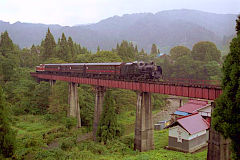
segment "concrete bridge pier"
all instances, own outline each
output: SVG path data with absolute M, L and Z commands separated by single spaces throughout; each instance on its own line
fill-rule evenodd
M 207 160 L 227 160 L 231 159 L 231 150 L 230 152 L 231 141 L 230 139 L 226 139 L 210 125 L 209 135 L 208 146 Z M 212 112 L 212 114 L 215 107 L 215 103 L 213 101 L 211 104 Z
M 69 93 L 68 98 L 69 108 L 70 106 L 69 111 L 69 116 L 76 117 L 77 119 L 77 127 L 80 128 L 81 126 L 80 110 L 79 105 L 78 89 L 77 91 L 78 84 L 77 83 L 69 82 Z
M 104 98 L 105 93 L 106 89 L 105 87 L 101 86 L 97 86 L 96 89 L 95 105 L 94 114 L 93 129 L 93 140 L 96 141 L 96 137 L 98 125 L 99 123 L 102 111 L 102 109 Z
M 137 96 L 136 116 L 135 129 L 134 148 L 136 150 L 142 151 L 146 151 L 154 149 L 154 143 L 153 130 L 154 130 L 153 126 L 152 113 L 151 98 L 151 94 L 147 92 L 139 92 Z
M 56 80 L 49 80 L 51 88 L 52 87 L 53 87 L 56 82 Z

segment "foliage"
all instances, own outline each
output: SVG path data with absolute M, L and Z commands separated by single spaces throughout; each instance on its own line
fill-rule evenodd
M 136 60 L 139 61 L 149 62 L 150 60 L 150 56 L 145 52 L 143 48 L 142 48 L 140 52 L 136 55 Z
M 100 51 L 96 53 L 97 54 L 92 55 L 92 62 L 99 62 L 97 63 L 102 62 L 120 62 L 122 61 L 119 55 L 118 56 L 115 52 L 109 51 Z
M 25 67 L 32 68 L 37 66 L 38 65 L 39 65 L 40 60 L 38 51 L 37 46 L 36 48 L 33 44 L 31 48 L 32 49 L 29 49 L 25 48 L 21 50 L 19 54 L 20 54 L 20 65 L 21 67 Z
M 163 77 L 167 78 L 171 77 L 172 78 L 193 79 L 208 80 L 220 80 L 221 76 L 220 67 L 221 67 L 219 63 L 220 59 L 220 52 L 212 42 L 199 42 L 194 45 L 192 52 L 187 48 L 183 46 L 177 46 L 171 49 L 170 54 L 170 56 L 166 55 L 161 56 L 157 61 L 162 67 L 163 71 Z
M 194 60 L 205 61 L 215 61 L 220 62 L 221 53 L 220 52 L 217 48 L 215 44 L 211 42 L 207 41 L 202 41 L 197 43 L 193 46 L 192 53 L 191 53 Z
M 60 58 L 62 60 L 67 62 L 71 61 L 71 56 L 72 56 L 69 49 L 68 42 L 66 38 L 64 33 L 62 33 L 62 36 L 59 43 L 58 44 L 57 56 L 56 57 Z
M 112 96 L 116 98 L 115 99 L 116 105 L 115 103 L 116 109 L 116 113 L 119 114 L 123 112 L 125 112 L 131 110 L 135 110 L 137 98 L 136 93 L 134 91 L 119 89 L 113 89 L 111 92 Z
M 71 149 L 75 144 L 76 146 L 76 139 L 72 137 L 68 137 L 68 138 L 63 139 L 61 143 L 61 146 L 60 146 L 62 150 L 67 150 Z
M 65 115 L 67 114 L 68 102 L 68 96 L 65 95 L 68 95 L 68 84 L 64 82 L 58 81 L 52 86 L 51 87 L 51 93 L 49 97 L 49 105 L 48 112 L 52 114 L 60 114 Z
M 191 50 L 188 48 L 184 46 L 175 46 L 177 47 L 173 47 L 170 51 L 170 56 L 172 60 L 176 60 L 181 57 L 183 56 L 190 55 L 191 54 Z
M 76 118 L 72 117 L 63 117 L 62 119 L 64 125 L 65 123 L 65 127 L 68 129 L 70 129 L 76 126 L 77 124 Z
M 151 60 L 154 60 L 160 52 L 157 48 L 156 44 L 152 44 L 151 50 L 150 54 Z
M 97 137 L 98 141 L 103 142 L 104 142 L 105 145 L 107 142 L 108 141 L 116 138 L 121 136 L 122 132 L 122 131 L 117 121 L 117 117 L 116 110 L 115 101 L 111 93 L 111 91 L 107 91 L 104 99 L 102 115 L 101 116 L 97 132 Z
M 41 46 L 43 49 L 41 54 L 42 58 L 43 61 L 48 60 L 46 59 L 51 58 L 55 56 L 56 52 L 56 43 L 54 38 L 51 32 L 50 31 L 49 27 L 48 30 L 46 34 L 45 39 L 41 42 Z
M 132 42 L 130 42 L 123 40 L 119 46 L 118 43 L 116 48 L 117 49 L 115 49 L 120 58 L 124 61 L 122 62 L 130 62 L 134 61 L 135 58 L 137 53 L 136 51 L 137 51 Z
M 163 98 L 166 98 L 166 95 L 154 94 L 152 94 L 152 103 L 153 109 L 160 109 L 165 106 L 166 106 L 166 100 Z
M 237 37 L 232 40 L 230 47 L 230 52 L 227 56 L 225 61 L 224 62 L 222 72 L 223 70 L 223 74 L 222 85 L 223 92 L 221 95 L 216 101 L 216 107 L 214 110 L 213 115 L 213 119 L 212 123 L 214 128 L 222 134 L 225 138 L 229 138 L 232 140 L 233 158 L 235 159 L 239 159 L 240 155 L 240 145 L 239 147 L 240 139 L 240 122 L 239 124 L 240 118 L 240 75 L 240 34 L 238 33 Z M 238 21 L 238 26 L 239 24 L 240 16 L 237 21 Z
M 78 87 L 79 103 L 80 110 L 81 122 L 82 126 L 86 126 L 88 130 L 91 130 L 92 128 L 94 113 L 94 104 L 95 98 L 94 94 L 93 89 L 91 86 L 85 85 L 80 85 L 80 87 Z
M 237 35 L 239 35 L 240 33 L 240 15 L 238 15 L 238 19 L 236 19 L 236 27 Z
M 3 90 L 0 85 L 0 156 L 6 157 L 6 158 L 10 157 L 14 154 L 15 148 L 16 134 L 14 130 L 10 127 L 10 120 L 9 107 L 6 102 L 5 99 L 3 92 Z
M 8 33 L 6 30 L 5 32 L 1 34 L 0 43 L 0 80 L 2 80 L 6 82 L 12 80 L 13 80 L 13 76 L 16 72 L 16 68 L 17 68 L 19 63 L 19 59 L 17 49 L 14 45 L 12 41 L 8 35 Z
M 50 86 L 48 82 L 41 81 L 40 84 L 36 85 L 34 93 L 33 105 L 36 110 L 36 114 L 41 114 L 46 113 L 49 106 L 49 100 L 48 98 L 50 94 Z

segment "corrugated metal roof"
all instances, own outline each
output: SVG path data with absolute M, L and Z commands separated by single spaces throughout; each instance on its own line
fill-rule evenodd
M 204 106 L 208 105 L 208 101 L 194 100 L 189 100 L 189 102 L 185 104 L 181 107 L 176 110 L 178 111 L 190 113 L 196 113 L 199 109 L 204 107 Z
M 189 115 L 189 113 L 180 111 L 175 111 L 174 114 L 179 115 L 185 116 Z
M 209 123 L 205 120 L 204 120 L 200 114 L 195 114 L 188 116 L 178 119 L 177 121 L 185 130 L 191 134 L 194 134 L 201 131 L 205 130 L 209 128 Z

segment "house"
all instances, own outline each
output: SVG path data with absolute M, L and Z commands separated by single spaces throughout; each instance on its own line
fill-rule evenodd
M 182 117 L 185 116 L 190 115 L 194 113 L 199 113 L 197 112 L 201 113 L 202 116 L 206 116 L 203 118 L 210 117 L 211 115 L 211 105 L 207 103 L 209 102 L 207 101 L 191 99 L 181 107 L 176 110 L 172 115 L 172 120 L 173 118 L 172 122 L 176 121 L 177 119 Z
M 169 135 L 168 148 L 185 152 L 193 152 L 201 148 L 202 147 L 207 145 L 208 135 L 207 129 L 208 130 L 210 126 L 208 122 L 198 113 L 193 113 L 193 114 L 177 119 L 175 122 L 168 126 L 169 130 Z

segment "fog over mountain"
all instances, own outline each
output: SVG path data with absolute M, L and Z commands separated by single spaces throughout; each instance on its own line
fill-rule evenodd
M 132 41 L 133 43 L 138 45 L 138 48 L 143 48 L 148 51 L 150 50 L 152 44 L 155 43 L 159 47 L 161 52 L 168 52 L 171 47 L 178 45 L 184 45 L 192 49 L 192 45 L 199 41 L 213 41 L 220 49 L 226 37 L 231 37 L 235 32 L 235 20 L 238 15 L 232 14 L 218 14 L 199 11 L 181 9 L 183 10 L 174 10 L 162 11 L 154 14 L 148 13 L 127 14 L 122 16 L 116 16 L 105 19 L 97 23 L 84 25 L 78 25 L 70 27 L 66 26 L 25 23 L 17 22 L 13 24 L 6 22 L 0 21 L 0 32 L 8 31 L 13 41 L 21 47 L 31 47 L 32 44 L 39 45 L 45 36 L 48 27 L 49 27 L 56 40 L 61 36 L 62 32 L 64 32 L 66 36 L 71 36 L 75 42 L 79 43 L 84 46 L 93 51 L 95 51 L 98 45 L 103 49 L 110 50 L 116 47 L 116 44 L 124 40 Z

